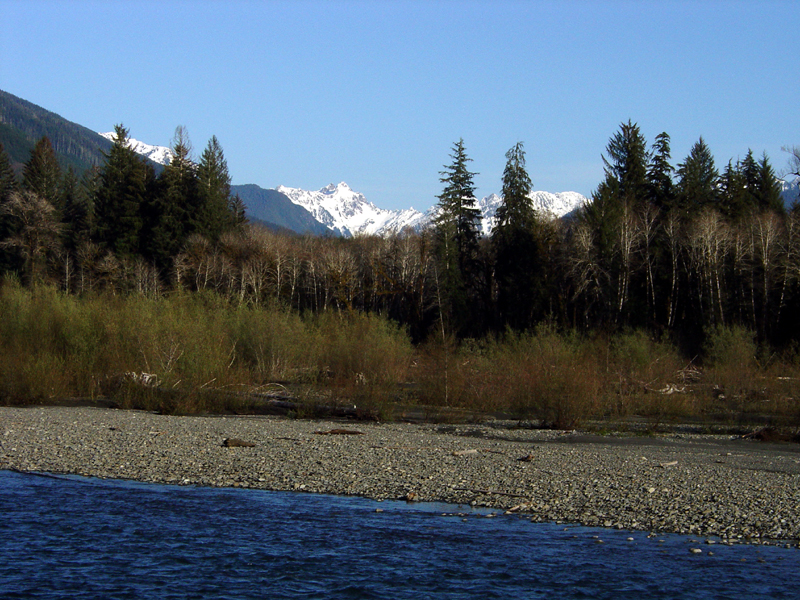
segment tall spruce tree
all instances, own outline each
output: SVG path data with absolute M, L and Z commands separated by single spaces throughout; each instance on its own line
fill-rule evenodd
M 530 197 L 532 183 L 526 169 L 525 151 L 520 141 L 506 153 L 507 163 L 503 174 L 502 201 L 496 212 L 497 221 L 492 233 L 492 244 L 494 252 L 498 321 L 499 329 L 508 326 L 517 329 L 524 329 L 533 324 L 536 298 L 540 289 L 541 264 L 535 231 L 536 215 Z
M 96 239 L 103 246 L 121 257 L 133 256 L 140 252 L 140 246 L 149 242 L 141 239 L 143 223 L 143 210 L 154 182 L 154 171 L 129 146 L 127 129 L 122 124 L 115 126 L 115 136 L 105 164 L 100 172 L 98 184 L 94 201 Z
M 698 214 L 701 209 L 708 206 L 718 207 L 719 194 L 717 186 L 719 175 L 714 163 L 713 155 L 701 136 L 693 146 L 689 155 L 678 169 L 678 202 L 685 215 L 692 217 Z
M 197 169 L 198 189 L 201 205 L 198 221 L 198 232 L 214 241 L 218 240 L 221 234 L 234 226 L 236 217 L 233 213 L 231 203 L 231 180 L 224 154 L 216 136 L 212 136 L 201 156 Z
M 468 171 L 467 164 L 471 161 L 466 154 L 462 138 L 453 147 L 451 157 L 454 161 L 442 171 L 440 180 L 445 186 L 443 191 L 438 197 L 439 214 L 435 221 L 439 259 L 438 282 L 441 298 L 442 315 L 447 315 L 461 335 L 473 334 L 476 323 L 472 318 L 479 294 L 477 259 L 478 249 L 480 212 L 476 205 L 474 178 L 475 173 Z

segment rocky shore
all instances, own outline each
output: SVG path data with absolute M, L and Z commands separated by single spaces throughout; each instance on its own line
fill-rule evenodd
M 179 417 L 110 409 L 53 407 L 21 408 L 0 407 L 0 469 L 76 474 L 182 485 L 223 486 L 353 495 L 372 498 L 457 503 L 528 514 L 532 520 L 577 523 L 594 526 L 719 537 L 721 542 L 777 543 L 797 546 L 800 532 L 800 444 L 758 442 L 727 436 L 672 434 L 655 437 L 624 435 L 599 435 L 514 428 L 513 424 L 497 422 L 478 425 L 388 424 L 293 420 L 276 417 Z

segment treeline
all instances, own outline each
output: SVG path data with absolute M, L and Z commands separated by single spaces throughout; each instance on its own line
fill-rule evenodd
M 197 235 L 216 243 L 224 232 L 240 229 L 245 222 L 244 207 L 239 198 L 231 197 L 228 167 L 217 138 L 213 136 L 196 164 L 191 157 L 192 148 L 185 130 L 179 127 L 175 132 L 172 161 L 157 175 L 152 165 L 129 148 L 127 129 L 119 125 L 103 166 L 88 170 L 79 177 L 71 168 L 63 172 L 50 139 L 43 136 L 35 146 L 18 182 L 5 150 L 0 145 L 0 271 L 16 274 L 25 285 L 55 284 L 68 292 L 84 293 L 100 287 L 158 293 L 168 287 L 175 258 L 191 236 Z
M 662 132 L 649 147 L 638 126 L 630 121 L 611 137 L 605 153 L 605 177 L 589 202 L 574 219 L 557 220 L 535 212 L 528 197 L 532 187 L 521 142 L 509 150 L 502 183 L 502 202 L 491 237 L 480 237 L 473 176 L 462 139 L 454 145 L 450 163 L 441 174 L 440 213 L 432 227 L 422 232 L 405 231 L 386 237 L 329 238 L 293 236 L 244 225 L 244 206 L 230 195 L 230 181 L 221 148 L 213 137 L 197 164 L 192 162 L 185 130 L 176 132 L 172 161 L 159 176 L 126 146 L 127 131 L 120 126 L 105 165 L 78 181 L 72 173 L 60 174 L 46 139 L 37 145 L 18 185 L 0 157 L 2 269 L 17 273 L 25 284 L 48 281 L 77 294 L 103 289 L 158 295 L 172 289 L 211 290 L 239 304 L 284 306 L 303 313 L 354 311 L 383 315 L 406 327 L 415 343 L 430 339 L 459 340 L 533 330 L 542 323 L 563 330 L 610 332 L 642 328 L 656 337 L 667 334 L 688 353 L 697 353 L 711 329 L 737 325 L 756 332 L 759 341 L 784 347 L 797 337 L 800 314 L 800 232 L 797 213 L 784 210 L 777 178 L 766 155 L 756 158 L 752 151 L 719 171 L 702 137 L 678 166 L 673 167 L 668 134 Z

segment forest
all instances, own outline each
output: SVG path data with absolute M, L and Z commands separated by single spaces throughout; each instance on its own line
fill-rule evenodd
M 38 142 L 18 181 L 0 148 L 0 306 L 4 314 L 5 373 L 0 373 L 0 398 L 11 401 L 106 394 L 103 382 L 121 373 L 155 373 L 163 390 L 169 381 L 172 411 L 206 410 L 207 392 L 277 384 L 327 407 L 339 403 L 369 406 L 367 414 L 395 415 L 401 406 L 437 406 L 469 413 L 503 412 L 561 428 L 591 419 L 642 416 L 656 425 L 667 419 L 766 420 L 780 424 L 800 422 L 795 380 L 800 366 L 800 211 L 785 209 L 778 178 L 766 154 L 756 158 L 752 150 L 720 169 L 702 137 L 683 161 L 673 166 L 668 133 L 660 133 L 650 145 L 635 122 L 627 121 L 611 136 L 603 156 L 605 175 L 587 205 L 571 218 L 558 220 L 534 211 L 527 196 L 533 187 L 521 142 L 508 151 L 495 227 L 489 237 L 480 237 L 473 174 L 463 139 L 456 142 L 442 173 L 438 216 L 430 228 L 382 237 L 337 238 L 294 235 L 247 224 L 243 202 L 230 194 L 230 177 L 221 147 L 214 137 L 195 163 L 185 129 L 176 130 L 172 162 L 158 175 L 125 145 L 128 133 L 120 124 L 104 165 L 78 176 L 62 171 L 47 137 Z M 41 370 L 48 364 L 70 365 L 49 389 Z M 88 337 L 91 329 L 115 351 L 101 359 L 84 348 L 102 349 Z M 791 148 L 787 172 L 800 173 L 800 148 Z M 111 392 L 143 402 L 132 383 Z M 139 319 L 141 326 L 123 325 L 122 318 Z M 201 346 L 218 357 L 199 356 Z M 165 395 L 149 390 L 150 402 Z

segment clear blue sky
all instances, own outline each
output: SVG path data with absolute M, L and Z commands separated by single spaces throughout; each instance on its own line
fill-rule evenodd
M 506 151 L 518 141 L 524 141 L 535 190 L 593 192 L 603 176 L 601 154 L 622 121 L 637 121 L 649 143 L 663 130 L 671 135 L 674 165 L 682 161 L 700 135 L 708 142 L 720 169 L 752 148 L 759 157 L 765 150 L 777 170 L 787 165 L 781 146 L 800 145 L 800 3 L 796 1 L 560 1 L 270 1 L 0 0 L 0 88 L 95 130 L 108 131 L 122 122 L 137 140 L 169 146 L 176 126 L 185 125 L 198 155 L 213 134 L 222 144 L 234 182 L 315 189 L 344 180 L 381 208 L 429 208 L 442 188 L 438 178 L 454 142 L 463 137 L 480 197 L 500 190 Z

